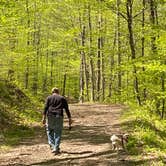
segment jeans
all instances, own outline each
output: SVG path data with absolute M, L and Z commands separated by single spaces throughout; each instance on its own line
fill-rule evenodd
M 61 116 L 55 117 L 57 116 L 52 115 L 54 116 L 49 116 L 47 117 L 47 121 L 46 130 L 48 139 L 48 143 L 53 150 L 55 151 L 59 151 L 61 149 L 59 148 L 60 144 L 61 138 L 63 126 L 63 117 Z

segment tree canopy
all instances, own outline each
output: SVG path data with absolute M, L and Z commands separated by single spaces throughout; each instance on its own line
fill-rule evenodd
M 75 0 L 32 0 L 9 0 L 11 1 L 1 0 L 0 5 L 0 59 L 0 76 L 1 78 L 15 83 L 24 89 L 26 89 L 36 95 L 48 94 L 53 86 L 58 86 L 61 90 L 62 94 L 78 100 L 81 102 L 87 101 L 114 102 L 135 102 L 139 105 L 147 104 L 151 105 L 151 109 L 156 112 L 163 118 L 165 115 L 165 101 L 166 95 L 165 91 L 166 51 L 166 7 L 165 0 L 140 0 Z

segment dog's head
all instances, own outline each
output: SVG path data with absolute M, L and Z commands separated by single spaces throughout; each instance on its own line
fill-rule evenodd
M 123 137 L 123 141 L 124 139 L 127 143 L 128 142 L 129 134 L 123 134 L 122 139 Z

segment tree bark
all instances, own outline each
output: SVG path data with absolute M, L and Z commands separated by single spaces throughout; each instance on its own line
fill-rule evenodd
M 156 16 L 155 12 L 156 14 L 155 5 L 155 1 L 153 0 L 149 0 L 150 8 L 150 19 L 152 30 L 152 32 L 156 23 L 155 14 Z M 156 43 L 155 45 L 156 37 L 153 33 L 151 39 L 151 44 L 152 52 L 154 53 L 156 49 Z
M 128 32 L 129 30 L 129 41 L 131 53 L 131 59 L 134 60 L 136 59 L 135 44 L 134 40 L 133 25 L 132 7 L 132 0 L 127 0 L 126 4 L 127 14 Z M 141 105 L 141 100 L 139 92 L 139 87 L 138 83 L 137 72 L 135 64 L 133 64 L 133 68 L 134 80 L 134 91 L 139 105 Z
M 67 74 L 65 72 L 63 82 L 62 95 L 65 96 L 66 84 Z
M 92 30 L 91 15 L 91 7 L 89 3 L 88 10 L 88 18 L 89 32 L 89 56 L 90 70 L 90 77 L 91 87 L 90 92 L 91 90 L 91 96 L 90 100 L 93 102 L 95 100 L 94 89 L 95 91 L 94 80 L 94 67 L 93 60 L 92 56 L 93 58 L 92 45 Z
M 142 44 L 141 42 L 142 46 L 142 57 L 144 57 L 145 53 L 145 39 L 144 34 L 145 20 L 145 10 L 146 0 L 142 0 L 143 11 L 142 12 L 142 40 L 141 38 Z M 146 87 L 144 87 L 143 90 L 143 96 L 145 102 L 146 100 Z M 145 72 L 145 67 L 142 67 L 142 71 Z M 144 84 L 146 80 L 144 78 L 143 80 Z
M 51 72 L 50 70 L 50 83 L 51 87 L 53 87 L 54 77 L 53 75 L 54 71 L 53 73 L 54 69 L 54 55 L 55 55 L 53 51 L 52 50 L 51 56 L 52 54 L 51 58 L 51 62 L 50 66 L 51 64 L 50 68 Z
M 37 31 L 38 31 L 37 27 L 38 29 L 37 24 L 37 15 L 36 2 L 34 2 L 34 11 L 35 9 L 34 16 L 34 23 L 33 21 L 34 26 L 33 41 L 33 46 L 36 52 L 34 59 L 34 65 L 33 63 L 34 67 L 33 80 L 32 88 L 33 92 L 36 96 L 38 88 L 38 64 L 39 58 L 37 45 L 38 43 L 38 38 Z
M 47 32 L 46 47 L 47 45 L 46 56 L 46 60 L 45 67 L 45 71 L 43 81 L 43 88 L 42 89 L 44 93 L 47 89 L 48 73 L 49 61 L 49 55 L 48 44 L 49 36 L 49 32 Z
M 84 72 L 85 66 L 84 68 L 85 63 L 84 65 L 85 59 L 85 54 L 84 50 L 85 42 L 85 27 L 86 26 L 82 25 L 81 15 L 79 11 L 79 19 L 81 34 L 80 32 L 81 40 L 81 48 L 82 46 L 80 53 L 81 57 L 80 72 L 80 95 L 79 99 L 80 103 L 83 103 L 84 101 L 84 92 L 85 88 L 84 90 L 85 82 Z
M 26 59 L 26 63 L 25 78 L 25 89 L 28 89 L 29 83 L 29 55 L 27 52 Z M 30 22 L 29 9 L 29 0 L 26 0 L 26 12 L 28 20 L 27 21 L 27 27 L 28 31 L 29 31 L 30 26 Z M 29 48 L 30 44 L 30 33 L 28 32 L 27 37 L 27 48 Z
M 165 72 L 162 72 L 161 79 L 161 84 L 162 92 L 164 95 L 165 91 Z M 165 113 L 165 98 L 163 95 L 162 104 L 161 117 L 163 119 L 164 119 Z
M 101 92 L 100 93 L 101 83 L 101 58 L 102 54 L 101 56 L 102 52 L 101 50 L 102 46 L 101 31 L 102 18 L 101 9 L 101 0 L 99 0 L 99 4 L 98 15 L 98 32 L 97 47 L 97 77 L 96 84 L 97 95 L 96 97 L 98 102 L 100 98 L 100 94 Z
M 117 0 L 116 4 L 117 2 L 117 47 L 118 51 L 117 49 L 118 59 L 118 92 L 119 98 L 120 100 L 121 93 L 122 83 L 121 68 L 120 70 L 121 64 L 121 42 L 120 35 L 121 37 L 120 30 L 120 0 Z

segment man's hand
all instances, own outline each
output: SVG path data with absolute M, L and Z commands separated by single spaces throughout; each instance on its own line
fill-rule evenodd
M 73 122 L 71 118 L 69 118 L 69 130 L 71 130 L 71 126 L 72 122 Z
M 42 122 L 43 125 L 47 124 L 46 123 L 46 117 L 47 116 L 43 115 Z
M 42 124 L 45 125 L 46 123 L 46 119 L 44 119 L 46 118 L 42 119 Z

